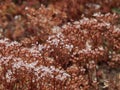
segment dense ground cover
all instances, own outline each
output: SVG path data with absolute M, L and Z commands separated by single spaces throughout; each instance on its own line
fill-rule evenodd
M 118 0 L 57 0 L 0 0 L 0 62 L 0 90 L 119 90 L 120 88 L 120 15 L 119 17 L 120 9 L 120 1 Z

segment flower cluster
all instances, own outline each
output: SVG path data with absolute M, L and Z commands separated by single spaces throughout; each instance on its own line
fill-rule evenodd
M 120 28 L 116 25 L 117 24 L 110 21 L 112 20 L 107 19 L 107 21 L 103 19 L 112 17 L 117 20 L 118 16 L 113 14 L 113 15 L 109 14 L 105 15 L 101 14 L 98 16 L 94 14 L 95 18 L 88 18 L 84 17 L 83 19 L 69 23 L 65 24 L 62 26 L 57 26 L 50 29 L 56 33 L 51 33 L 48 37 L 45 43 L 39 44 L 37 41 L 29 46 L 30 47 L 26 46 L 26 40 L 21 42 L 13 41 L 10 40 L 5 38 L 0 40 L 0 48 L 1 52 L 0 63 L 0 67 L 2 71 L 1 74 L 2 84 L 4 87 L 4 83 L 8 83 L 5 88 L 9 87 L 9 84 L 12 87 L 14 81 L 14 84 L 18 83 L 18 87 L 16 88 L 21 88 L 20 84 L 25 82 L 29 86 L 25 80 L 33 80 L 31 81 L 27 81 L 30 83 L 28 84 L 36 82 L 35 86 L 34 87 L 38 90 L 41 86 L 40 82 L 42 79 L 42 84 L 43 82 L 45 86 L 43 87 L 48 88 L 60 88 L 60 83 L 64 86 L 61 88 L 74 89 L 74 88 L 78 89 L 80 88 L 84 90 L 89 89 L 91 84 L 93 85 L 94 89 L 98 89 L 98 85 L 97 68 L 99 69 L 99 63 L 105 62 L 111 67 L 115 67 L 119 65 L 119 52 L 120 48 L 118 39 L 120 34 L 119 30 Z M 30 39 L 30 42 L 34 41 L 34 39 Z M 21 78 L 20 75 L 24 75 Z M 24 88 L 28 89 L 30 88 L 26 87 Z M 112 44 L 109 42 L 113 42 Z M 59 84 L 54 84 L 57 83 Z

